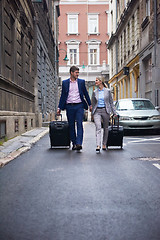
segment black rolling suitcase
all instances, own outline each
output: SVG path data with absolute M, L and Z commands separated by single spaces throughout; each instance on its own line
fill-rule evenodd
M 61 120 L 58 120 L 50 122 L 49 127 L 49 134 L 50 138 L 51 148 L 54 147 L 70 147 L 70 141 L 69 130 L 69 126 L 67 121 L 62 121 L 62 113 L 61 116 Z M 57 119 L 57 116 L 56 117 Z
M 123 146 L 123 137 L 124 133 L 123 126 L 119 126 L 119 115 L 118 118 L 117 125 L 114 125 L 113 122 L 115 122 L 113 118 L 113 115 L 112 117 L 111 126 L 108 127 L 108 133 L 107 148 L 110 146 L 117 146 L 121 147 L 122 150 Z

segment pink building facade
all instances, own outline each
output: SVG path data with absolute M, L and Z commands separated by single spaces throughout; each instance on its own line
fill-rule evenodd
M 59 30 L 59 75 L 62 81 L 63 80 L 69 77 L 69 70 L 70 66 L 75 65 L 79 67 L 80 71 L 80 76 L 78 77 L 85 79 L 90 95 L 91 95 L 94 88 L 94 84 L 96 76 L 104 76 L 107 82 L 109 78 L 108 53 L 107 46 L 109 38 L 109 1 L 99 0 L 101 1 L 74 1 L 64 0 L 60 2 Z M 67 53 L 68 61 L 63 61 Z

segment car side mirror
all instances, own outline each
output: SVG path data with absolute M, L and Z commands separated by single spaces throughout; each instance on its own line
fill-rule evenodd
M 160 110 L 160 106 L 156 106 L 155 108 L 156 110 Z

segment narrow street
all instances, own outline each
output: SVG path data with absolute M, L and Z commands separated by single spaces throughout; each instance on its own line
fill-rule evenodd
M 159 240 L 160 236 L 160 190 L 160 150 L 159 146 L 160 140 L 160 135 L 146 136 L 124 136 L 124 149 L 112 149 L 96 154 L 95 149 L 95 130 L 93 122 L 85 122 L 84 141 L 82 152 L 78 153 L 69 149 L 50 149 L 49 136 L 47 135 L 37 142 L 31 150 L 23 154 L 8 164 L 4 167 L 0 169 L 0 239 L 3 240 L 72 240 Z

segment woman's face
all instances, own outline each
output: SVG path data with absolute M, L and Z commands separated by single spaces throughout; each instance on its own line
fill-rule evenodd
M 95 84 L 96 86 L 100 86 L 98 85 L 102 84 L 101 80 L 100 80 L 97 78 L 96 77 Z

